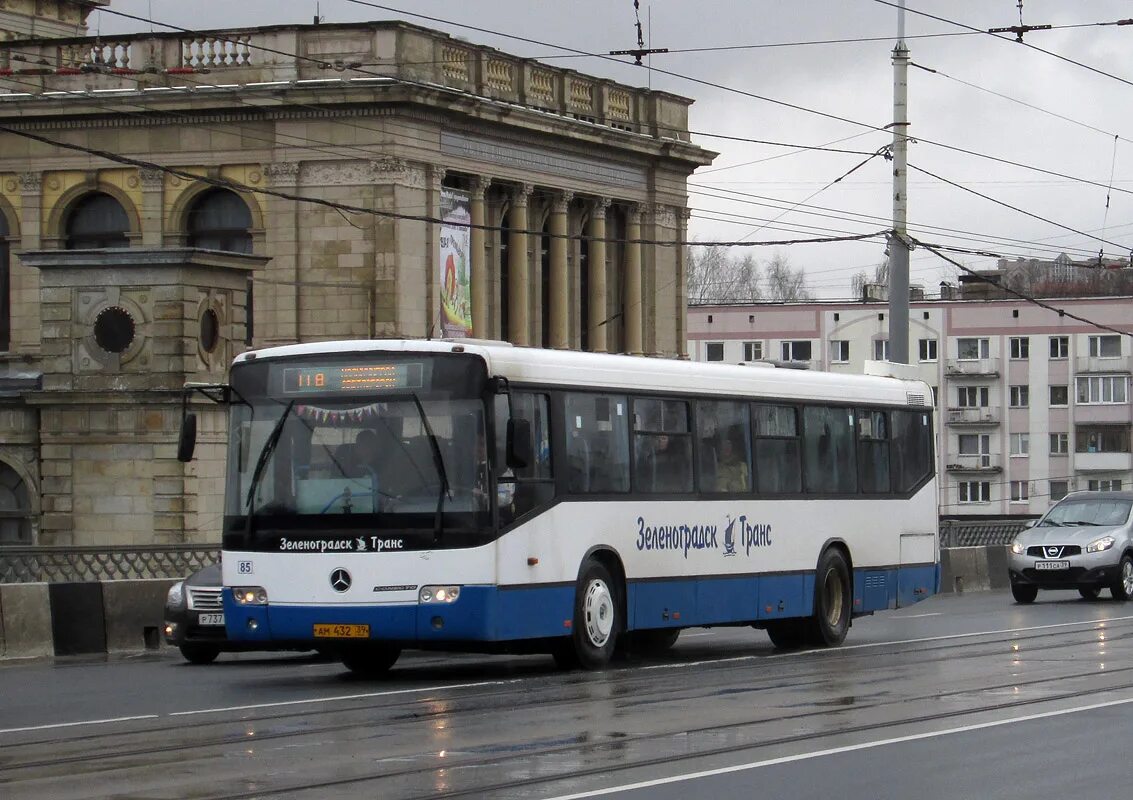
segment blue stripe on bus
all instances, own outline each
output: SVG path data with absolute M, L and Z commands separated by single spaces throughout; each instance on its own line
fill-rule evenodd
M 506 641 L 567 635 L 573 615 L 574 586 L 533 586 L 529 588 L 481 586 L 464 586 L 457 601 L 450 604 L 355 605 L 297 606 L 291 605 L 239 606 L 225 592 L 225 609 L 229 638 L 244 641 L 312 641 L 314 624 L 369 624 L 372 638 L 405 642 Z M 626 608 L 630 629 L 684 627 L 804 617 L 813 613 L 815 573 L 632 581 L 627 586 Z M 932 564 L 898 568 L 854 571 L 853 613 L 865 613 L 910 605 L 935 593 L 939 580 L 939 566 Z

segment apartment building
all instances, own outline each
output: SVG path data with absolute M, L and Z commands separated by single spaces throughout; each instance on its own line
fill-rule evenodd
M 1004 515 L 1038 514 L 1072 489 L 1114 490 L 1133 486 L 1130 433 L 1133 416 L 1129 389 L 1133 343 L 1133 297 L 1103 297 L 1051 301 L 1063 314 L 1017 300 L 930 300 L 910 304 L 909 359 L 933 390 L 937 419 L 941 514 Z M 889 356 L 888 307 L 883 303 L 809 302 L 805 303 L 690 307 L 689 312 L 689 354 L 696 360 L 729 362 L 768 361 L 799 362 L 811 369 L 860 373 L 866 360 L 885 360 Z

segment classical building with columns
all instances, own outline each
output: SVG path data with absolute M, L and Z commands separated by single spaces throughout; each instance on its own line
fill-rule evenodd
M 512 55 L 402 22 L 276 26 L 191 33 L 75 36 L 94 2 L 0 1 L 0 124 L 15 132 L 0 132 L 0 544 L 173 543 L 215 539 L 223 419 L 202 433 L 204 458 L 187 467 L 173 466 L 177 387 L 187 380 L 220 380 L 232 356 L 248 347 L 341 338 L 424 337 L 457 333 L 535 346 L 685 357 L 685 302 L 686 177 L 715 156 L 690 142 L 687 98 L 626 85 Z

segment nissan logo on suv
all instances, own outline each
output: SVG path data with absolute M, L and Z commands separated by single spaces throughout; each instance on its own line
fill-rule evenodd
M 346 569 L 338 568 L 333 571 L 330 576 L 330 582 L 333 589 L 337 592 L 342 593 L 347 591 L 350 587 L 352 583 L 352 579 L 350 574 Z

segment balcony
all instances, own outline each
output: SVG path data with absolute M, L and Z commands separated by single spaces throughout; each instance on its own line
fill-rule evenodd
M 946 423 L 950 425 L 973 426 L 993 426 L 999 424 L 999 417 L 997 409 L 986 407 L 977 407 L 975 408 L 948 408 L 946 414 Z
M 1096 452 L 1090 453 L 1076 452 L 1074 456 L 1074 467 L 1077 471 L 1088 472 L 1123 472 L 1133 469 L 1133 454 L 1126 452 Z
M 946 471 L 950 473 L 1002 473 L 1001 457 L 999 454 L 960 455 L 950 453 L 947 457 Z
M 1077 373 L 1121 374 L 1130 374 L 1130 360 L 1127 356 L 1111 357 L 1100 357 L 1078 356 L 1075 361 L 1075 368 Z
M 947 359 L 945 372 L 948 377 L 959 378 L 968 377 L 989 378 L 998 377 L 1000 372 L 1000 358 L 984 358 L 982 359 Z

